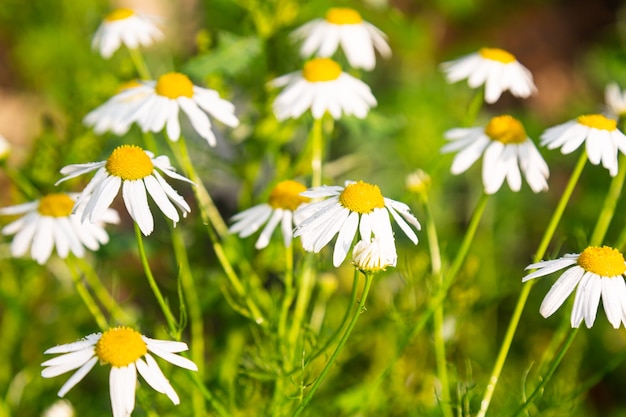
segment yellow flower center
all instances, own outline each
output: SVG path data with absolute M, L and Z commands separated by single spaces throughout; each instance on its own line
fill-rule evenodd
M 616 249 L 606 246 L 601 247 L 588 247 L 578 256 L 578 265 L 587 271 L 606 277 L 612 277 L 620 275 L 626 272 L 626 265 L 623 255 Z
M 514 55 L 502 49 L 496 48 L 480 48 L 479 53 L 483 58 L 507 64 L 514 62 L 516 59 Z
M 127 19 L 135 14 L 133 10 L 128 8 L 121 8 L 115 10 L 106 16 L 104 20 L 108 22 L 110 22 Z
M 70 215 L 74 205 L 74 201 L 67 194 L 61 193 L 56 193 L 44 196 L 39 201 L 38 211 L 41 216 L 58 217 L 66 217 Z
M 614 131 L 617 127 L 617 122 L 604 116 L 600 114 L 591 114 L 589 115 L 584 115 L 580 116 L 576 119 L 579 124 L 592 128 L 600 130 Z
M 279 183 L 272 190 L 269 197 L 269 205 L 274 208 L 284 209 L 293 211 L 297 209 L 300 204 L 310 201 L 310 198 L 298 195 L 302 192 L 306 190 L 306 187 L 300 183 L 292 180 L 287 180 Z
M 105 167 L 109 174 L 115 176 L 122 178 L 124 180 L 136 180 L 144 178 L 152 174 L 154 167 L 150 158 L 142 148 L 134 145 L 121 145 L 115 149 L 107 160 Z
M 316 58 L 306 62 L 302 72 L 305 79 L 310 82 L 322 82 L 336 80 L 341 74 L 341 67 L 334 60 L 327 58 Z
M 358 24 L 362 22 L 362 18 L 360 14 L 356 11 L 350 8 L 331 8 L 326 12 L 325 20 L 330 23 L 337 25 L 343 25 Z
M 506 144 L 518 144 L 526 141 L 527 137 L 524 127 L 518 120 L 508 115 L 501 115 L 491 119 L 485 128 L 485 134 L 491 139 Z
M 190 98 L 193 97 L 193 84 L 187 76 L 180 73 L 173 72 L 162 75 L 157 81 L 155 90 L 157 94 L 171 99 L 175 99 L 182 96 Z
M 140 333 L 128 327 L 121 326 L 107 330 L 102 335 L 95 347 L 95 353 L 102 363 L 106 364 L 110 364 L 115 367 L 124 367 L 134 362 L 147 353 L 147 345 L 143 340 Z
M 341 205 L 353 212 L 361 213 L 362 214 L 371 212 L 377 208 L 383 208 L 385 205 L 383 197 L 378 186 L 361 181 L 347 185 L 339 196 L 339 201 Z

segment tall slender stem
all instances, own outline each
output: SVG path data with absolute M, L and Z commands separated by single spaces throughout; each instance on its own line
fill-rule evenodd
M 528 281 L 523 285 L 505 335 L 481 403 L 481 407 L 476 417 L 484 417 L 488 409 L 511 345 L 516 330 L 531 289 L 534 281 Z M 567 185 L 544 233 L 543 237 L 533 258 L 534 263 L 539 262 L 543 257 L 553 236 L 580 176 L 587 160 L 587 154 L 583 152 L 578 161 Z
M 289 360 L 295 360 L 298 355 L 296 351 L 297 341 L 299 336 L 306 311 L 307 310 L 315 281 L 314 282 L 315 275 L 311 264 L 313 260 L 311 255 L 307 255 L 303 263 L 302 271 L 300 275 L 300 281 L 298 287 L 298 292 L 292 321 L 288 336 L 288 345 L 291 352 Z
M 354 313 L 350 322 L 345 332 L 335 350 L 331 356 L 320 374 L 316 379 L 309 391 L 293 414 L 293 417 L 297 417 L 306 407 L 320 386 L 330 369 L 334 364 L 339 354 L 344 346 L 356 324 L 361 313 L 365 311 L 365 305 L 374 275 L 371 273 L 365 273 L 365 284 L 361 299 L 358 305 L 354 305 Z
M 603 207 L 599 216 L 593 233 L 590 240 L 590 246 L 597 246 L 602 243 L 614 214 L 616 205 L 621 193 L 626 175 L 626 156 L 621 155 L 619 161 L 619 170 L 617 175 L 613 178 L 606 196 Z
M 170 333 L 176 340 L 180 340 L 180 330 L 179 330 L 175 319 L 168 304 L 163 296 L 153 275 L 145 251 L 142 235 L 137 223 L 134 223 L 135 232 L 140 256 L 141 260 L 147 280 L 164 315 L 167 322 Z
M 318 187 L 322 185 L 323 174 L 322 173 L 324 146 L 322 127 L 322 118 L 315 118 L 313 124 L 311 133 L 312 147 L 312 187 Z
M 102 331 L 104 331 L 109 328 L 107 321 L 104 316 L 102 312 L 94 299 L 86 288 L 84 284 L 81 280 L 80 274 L 72 267 L 70 267 L 72 278 L 75 285 L 76 290 L 91 314 Z
M 151 78 L 150 72 L 140 51 L 136 48 L 128 48 L 129 54 L 132 61 L 139 76 L 143 80 L 150 80 Z

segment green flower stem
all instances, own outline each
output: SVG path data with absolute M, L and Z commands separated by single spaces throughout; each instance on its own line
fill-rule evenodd
M 484 90 L 480 88 L 476 93 L 473 98 L 468 107 L 467 112 L 463 121 L 463 125 L 467 127 L 471 126 L 475 123 L 476 119 L 484 101 Z
M 138 48 L 127 48 L 131 59 L 139 76 L 143 80 L 151 80 L 152 78 L 149 70 L 141 53 Z
M 286 350 L 287 347 L 285 337 L 286 333 L 287 319 L 290 307 L 292 303 L 295 294 L 293 269 L 294 265 L 294 253 L 293 244 L 291 244 L 285 248 L 285 268 L 284 293 L 279 314 L 278 331 L 278 340 L 281 345 L 281 349 L 283 353 L 284 358 L 288 358 Z M 286 360 L 283 364 L 288 364 L 292 362 Z
M 318 187 L 322 185 L 322 178 L 323 180 L 322 170 L 324 146 L 322 127 L 322 118 L 314 119 L 311 133 L 312 147 L 312 160 L 311 164 L 312 170 L 312 187 Z
M 24 175 L 20 171 L 13 168 L 7 165 L 6 160 L 0 163 L 0 168 L 2 168 L 7 176 L 10 180 L 28 200 L 33 200 L 39 197 L 40 193 Z
M 204 397 L 215 411 L 219 417 L 230 417 L 233 415 L 228 412 L 224 407 L 221 402 L 214 397 L 204 384 L 200 376 L 197 372 L 186 372 L 186 373 L 200 390 L 200 391 Z
M 178 228 L 172 228 L 172 242 L 175 256 L 179 270 L 179 275 L 189 310 L 191 339 L 191 360 L 197 364 L 199 377 L 202 379 L 204 375 L 204 360 L 205 351 L 204 334 L 204 324 L 201 305 L 195 285 L 189 262 L 187 251 L 183 237 L 182 230 Z M 193 396 L 194 415 L 206 415 L 205 405 L 201 395 L 195 390 Z
M 315 282 L 315 273 L 312 266 L 313 258 L 309 253 L 305 258 L 300 276 L 300 281 L 298 284 L 298 294 L 296 300 L 293 317 L 287 340 L 290 352 L 291 352 L 290 358 L 293 362 L 298 356 L 296 350 L 297 342 L 301 329 L 305 314 L 307 310 L 312 292 Z
M 480 410 L 476 417 L 484 417 L 488 409 L 511 345 L 516 330 L 531 289 L 534 283 L 533 281 L 528 281 L 523 285 L 498 355 L 482 400 Z M 552 216 L 536 252 L 533 258 L 533 263 L 539 262 L 543 257 L 553 236 L 580 176 L 587 160 L 587 155 L 583 151 L 573 171 L 569 181 Z
M 134 227 L 140 256 L 146 277 L 158 303 L 166 319 L 171 336 L 180 341 L 180 330 L 168 304 L 162 294 L 153 276 L 145 251 L 143 240 L 141 232 L 136 222 L 134 222 Z
M 571 328 L 559 351 L 553 361 L 549 369 L 531 394 L 515 413 L 514 417 L 522 415 L 527 408 L 543 393 L 544 388 L 554 374 L 561 361 L 567 352 L 573 342 L 579 328 Z
M 590 246 L 597 246 L 601 245 L 604 239 L 610 223 L 614 215 L 616 206 L 621 193 L 626 175 L 626 156 L 620 154 L 619 165 L 619 170 L 617 175 L 612 180 L 601 211 L 590 240 Z
M 200 210 L 202 218 L 204 224 L 214 227 L 219 237 L 223 238 L 228 235 L 228 228 L 212 199 L 208 191 L 204 185 L 201 178 L 196 171 L 189 155 L 185 140 L 181 137 L 178 141 L 178 148 L 175 148 L 170 140 L 171 148 L 178 161 L 181 165 L 185 173 L 195 184 L 194 191 Z
M 68 264 L 70 268 L 73 281 L 75 285 L 76 290 L 91 314 L 94 318 L 100 329 L 103 331 L 107 330 L 109 327 L 108 323 L 99 307 L 96 302 L 87 289 L 81 279 L 80 273 Z
M 437 305 L 433 314 L 435 354 L 436 358 L 437 372 L 442 390 L 440 395 L 441 399 L 440 403 L 444 417 L 452 417 L 453 415 L 450 405 L 451 399 L 449 388 L 449 381 L 447 371 L 447 366 L 445 342 L 443 333 L 444 315 L 443 302 Z M 431 262 L 432 275 L 435 279 L 437 288 L 443 287 L 442 263 L 437 231 L 427 195 L 422 194 L 420 199 L 423 207 Z
M 358 320 L 360 316 L 365 310 L 365 305 L 372 282 L 375 274 L 369 273 L 365 273 L 365 283 L 360 302 L 353 304 L 354 313 L 350 322 L 338 345 L 318 377 L 316 379 L 309 391 L 293 414 L 293 417 L 297 417 L 306 407 L 311 400 L 313 396 L 319 388 L 325 377 L 335 362 L 339 354 L 343 348 Z

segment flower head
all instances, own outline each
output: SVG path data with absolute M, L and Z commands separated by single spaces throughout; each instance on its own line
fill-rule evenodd
M 92 49 L 98 49 L 101 55 L 106 59 L 110 58 L 117 49 L 123 44 L 130 49 L 134 49 L 140 46 L 149 46 L 163 37 L 163 33 L 155 24 L 152 19 L 131 9 L 125 8 L 115 10 L 107 15 L 97 30 L 92 40 Z
M 626 115 L 626 91 L 622 91 L 617 83 L 614 82 L 607 85 L 605 91 L 605 100 L 608 112 L 611 117 L 618 118 L 622 116 Z
M 134 408 L 137 371 L 152 388 L 159 392 L 167 395 L 174 404 L 178 405 L 180 400 L 167 378 L 163 374 L 151 353 L 173 364 L 186 369 L 197 371 L 197 366 L 190 360 L 175 354 L 188 350 L 186 343 L 151 339 L 127 327 L 114 327 L 102 333 L 91 334 L 79 341 L 54 347 L 46 350 L 44 354 L 62 354 L 41 364 L 45 367 L 41 373 L 44 378 L 51 378 L 78 369 L 61 388 L 57 395 L 61 397 L 82 380 L 98 361 L 103 365 L 111 364 L 110 379 L 110 397 L 114 417 L 129 417 Z
M 229 233 L 235 233 L 244 238 L 254 234 L 264 223 L 266 225 L 255 244 L 256 249 L 263 249 L 269 244 L 270 238 L 276 227 L 280 222 L 285 246 L 289 247 L 292 241 L 293 233 L 293 228 L 299 224 L 300 220 L 298 216 L 293 216 L 297 208 L 311 200 L 307 197 L 301 196 L 300 193 L 306 191 L 306 187 L 300 183 L 292 180 L 285 180 L 277 184 L 270 193 L 268 202 L 250 208 L 239 213 L 232 217 L 233 224 L 229 228 Z
M 590 162 L 595 165 L 602 163 L 602 166 L 609 170 L 610 176 L 616 176 L 618 169 L 618 150 L 626 154 L 626 137 L 617 127 L 617 121 L 600 114 L 587 114 L 548 129 L 541 135 L 541 144 L 550 149 L 561 148 L 561 154 L 568 154 L 577 149 L 585 142 L 587 154 Z
M 446 75 L 448 82 L 453 83 L 464 79 L 468 79 L 468 85 L 472 88 L 477 88 L 485 84 L 485 102 L 490 103 L 495 103 L 504 91 L 509 90 L 514 96 L 526 98 L 536 91 L 531 72 L 516 60 L 513 54 L 498 48 L 481 48 L 479 51 L 465 56 L 453 61 L 445 62 L 440 66 Z
M 357 230 L 359 231 L 360 239 L 370 243 L 372 237 L 380 239 L 380 244 L 390 249 L 386 254 L 395 253 L 395 242 L 389 216 L 391 215 L 411 241 L 417 245 L 418 239 L 410 224 L 418 231 L 421 227 L 406 204 L 384 197 L 378 186 L 361 181 L 357 182 L 347 181 L 344 187 L 338 186 L 328 186 L 314 187 L 301 194 L 306 197 L 313 198 L 329 197 L 324 200 L 311 203 L 298 209 L 296 214 L 302 216 L 303 222 L 295 229 L 294 236 L 300 236 L 304 249 L 317 253 L 337 235 L 337 241 L 334 248 L 333 261 L 334 265 L 338 266 L 342 263 L 351 247 Z
M 285 75 L 271 81 L 270 85 L 274 87 L 285 87 L 276 98 L 273 104 L 273 109 L 277 119 L 297 118 L 310 108 L 314 118 L 319 119 L 328 111 L 334 119 L 339 119 L 342 114 L 364 118 L 371 107 L 374 107 L 377 103 L 368 86 L 361 81 L 343 72 L 339 64 L 328 58 L 317 58 L 306 62 L 302 70 Z
M 386 40 L 386 35 L 373 25 L 363 20 L 360 14 L 355 10 L 348 8 L 332 8 L 327 11 L 325 19 L 316 19 L 301 26 L 292 33 L 292 37 L 296 40 L 304 40 L 299 53 L 304 59 L 316 53 L 320 57 L 331 57 L 340 45 L 351 67 L 372 70 L 375 66 L 375 49 L 384 57 L 391 56 L 391 50 Z
M 158 170 L 168 177 L 192 183 L 189 179 L 176 173 L 169 160 L 166 156 L 155 157 L 152 153 L 133 145 L 123 145 L 116 148 L 106 161 L 69 165 L 61 169 L 61 173 L 66 176 L 57 182 L 57 184 L 64 181 L 95 170 L 96 174 L 81 193 L 76 203 L 75 211 L 79 208 L 83 210 L 81 218 L 92 222 L 100 217 L 103 212 L 108 208 L 121 188 L 124 202 L 129 214 L 137 224 L 144 235 L 148 235 L 153 231 L 154 223 L 150 209 L 148 205 L 147 194 L 149 194 L 163 213 L 176 224 L 180 219 L 177 209 L 181 210 L 184 218 L 190 211 L 190 207 L 182 197 L 165 180 Z
M 389 245 L 384 239 L 378 238 L 374 238 L 370 241 L 361 240 L 354 246 L 353 253 L 353 264 L 360 270 L 365 273 L 375 273 L 386 270 L 387 267 L 396 267 L 397 255 L 394 247 Z
M 485 127 L 463 128 L 455 128 L 445 132 L 445 138 L 451 141 L 442 148 L 443 153 L 459 151 L 454 160 L 450 171 L 456 175 L 465 171 L 479 158 L 483 155 L 482 178 L 486 194 L 492 194 L 499 190 L 505 178 L 513 191 L 519 191 L 521 187 L 521 180 L 520 169 L 534 193 L 547 190 L 548 167 L 533 143 L 527 136 L 522 124 L 516 119 L 507 115 L 502 115 L 491 119 Z
M 547 318 L 557 310 L 574 290 L 578 286 L 571 316 L 571 327 L 578 327 L 583 320 L 588 328 L 592 327 L 595 320 L 600 298 L 602 298 L 604 309 L 609 321 L 614 328 L 619 328 L 622 322 L 626 327 L 626 286 L 623 275 L 626 271 L 626 263 L 622 254 L 618 250 L 606 246 L 600 247 L 590 246 L 578 254 L 567 254 L 563 257 L 555 260 L 543 261 L 529 265 L 526 269 L 538 269 L 523 278 L 523 282 L 567 268 L 552 287 L 541 304 L 540 313 Z
M 126 88 L 86 116 L 84 122 L 88 125 L 98 128 L 100 132 L 110 130 L 116 133 L 127 131 L 131 123 L 137 123 L 144 132 L 161 132 L 164 128 L 170 140 L 177 141 L 181 134 L 180 113 L 184 113 L 194 130 L 212 146 L 216 146 L 216 140 L 208 114 L 230 127 L 237 127 L 239 122 L 234 113 L 235 109 L 233 104 L 221 98 L 216 91 L 196 86 L 191 81 L 186 75 L 174 71 L 160 76 L 157 81 L 142 81 L 133 86 Z
M 80 210 L 74 214 L 73 210 L 78 194 L 57 193 L 49 194 L 34 201 L 0 209 L 0 215 L 24 215 L 2 228 L 2 235 L 15 235 L 11 244 L 11 254 L 16 257 L 24 256 L 30 248 L 30 256 L 40 264 L 44 264 L 50 257 L 54 249 L 61 258 L 66 258 L 70 252 L 79 257 L 83 257 L 85 253 L 84 247 L 94 251 L 109 241 L 109 237 L 104 228 L 105 223 L 119 223 L 118 213 L 112 209 L 105 209 L 93 222 L 82 224 L 80 220 L 81 214 Z

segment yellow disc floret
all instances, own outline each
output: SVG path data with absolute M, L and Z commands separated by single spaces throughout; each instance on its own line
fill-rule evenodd
M 110 22 L 127 19 L 135 14 L 133 10 L 128 8 L 121 8 L 115 10 L 107 15 L 104 20 L 108 22 Z
M 268 202 L 271 207 L 278 209 L 283 209 L 293 211 L 297 209 L 300 204 L 311 201 L 309 197 L 300 196 L 300 193 L 306 190 L 306 187 L 300 183 L 292 180 L 286 180 L 277 184 L 271 191 Z
M 505 144 L 518 144 L 526 141 L 527 137 L 524 127 L 518 120 L 508 115 L 501 115 L 491 119 L 485 128 L 485 134 L 492 140 L 501 142 Z
M 107 160 L 105 166 L 107 171 L 110 175 L 119 177 L 125 180 L 136 180 L 144 178 L 152 174 L 154 167 L 150 158 L 142 148 L 134 145 L 121 145 L 115 149 Z
M 483 58 L 507 64 L 514 62 L 516 59 L 514 55 L 502 49 L 496 48 L 480 48 L 479 53 Z
M 585 249 L 578 257 L 578 265 L 587 271 L 606 277 L 612 277 L 622 275 L 626 270 L 626 264 L 622 253 L 615 249 L 607 246 L 599 247 L 594 247 L 593 246 Z
M 341 25 L 358 24 L 362 23 L 362 18 L 360 14 L 356 11 L 350 8 L 331 8 L 326 12 L 325 20 L 330 23 L 337 25 Z
M 66 217 L 71 214 L 75 201 L 65 193 L 53 193 L 55 194 L 50 194 L 43 197 L 39 200 L 38 213 L 43 216 L 56 217 Z
M 302 72 L 305 79 L 310 82 L 322 82 L 336 80 L 341 74 L 341 67 L 334 60 L 327 58 L 316 58 L 306 62 Z
M 385 205 L 383 196 L 378 186 L 361 181 L 347 185 L 339 196 L 339 200 L 340 204 L 351 211 L 363 214 L 372 212 L 375 208 L 383 208 Z
M 142 338 L 141 334 L 128 327 L 122 326 L 107 330 L 102 335 L 95 347 L 95 354 L 103 364 L 110 364 L 115 367 L 125 367 L 137 360 L 147 353 L 147 346 Z
M 187 76 L 183 74 L 175 72 L 171 72 L 161 76 L 157 81 L 155 89 L 157 94 L 171 99 L 175 99 L 179 97 L 186 97 L 190 98 L 193 97 L 193 84 Z
M 591 114 L 589 115 L 584 115 L 580 116 L 576 119 L 579 124 L 592 128 L 600 130 L 614 131 L 617 127 L 617 122 L 604 116 L 600 114 Z

